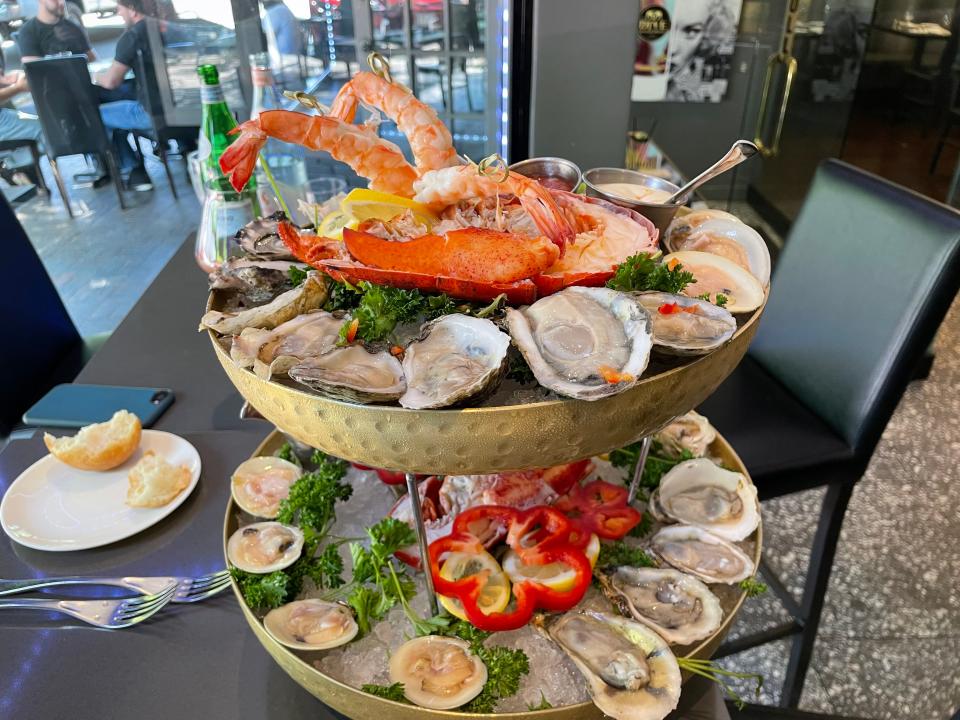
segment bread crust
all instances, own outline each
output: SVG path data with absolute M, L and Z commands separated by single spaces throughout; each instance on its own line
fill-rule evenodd
M 108 422 L 85 426 L 75 436 L 56 438 L 48 433 L 44 433 L 44 442 L 49 452 L 59 460 L 72 467 L 83 470 L 100 471 L 110 470 L 120 465 L 130 458 L 139 446 L 142 433 L 141 422 L 137 416 L 125 410 L 116 412 Z

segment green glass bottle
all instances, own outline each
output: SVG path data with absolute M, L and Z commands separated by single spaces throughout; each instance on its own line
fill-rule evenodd
M 220 84 L 216 65 L 200 65 L 197 70 L 201 80 L 202 115 L 198 157 L 201 164 L 204 185 L 210 190 L 227 192 L 231 190 L 228 180 L 219 168 L 219 160 L 224 151 L 239 136 L 227 134 L 238 125 L 228 107 Z M 245 189 L 255 190 L 256 186 L 255 180 L 252 176 Z

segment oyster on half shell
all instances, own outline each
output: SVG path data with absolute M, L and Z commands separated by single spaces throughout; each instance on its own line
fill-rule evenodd
M 671 525 L 661 529 L 650 539 L 650 547 L 663 561 L 676 568 L 692 575 L 707 583 L 734 584 L 752 576 L 755 570 L 754 562 L 738 547 L 698 527 L 685 525 Z
M 336 348 L 322 355 L 310 357 L 289 368 L 288 373 L 291 378 L 322 394 L 338 399 L 363 403 L 379 403 L 395 401 L 404 393 L 406 386 L 403 370 L 398 360 L 386 351 L 370 352 L 360 345 L 352 345 L 344 348 Z
M 230 354 L 235 363 L 244 368 L 252 366 L 257 376 L 265 379 L 286 374 L 290 367 L 309 357 L 323 354 L 333 349 L 339 338 L 339 331 L 345 320 L 318 309 L 296 317 L 270 330 L 247 328 L 233 339 Z
M 407 408 L 420 409 L 447 407 L 491 390 L 498 384 L 505 370 L 510 338 L 489 320 L 452 313 L 425 324 L 421 337 L 406 348 L 402 365 L 407 385 L 406 391 L 399 399 L 400 405 Z
M 296 260 L 280 237 L 278 231 L 279 222 L 288 220 L 286 215 L 282 210 L 271 215 L 255 219 L 238 230 L 234 237 L 234 241 L 245 251 L 251 255 L 262 259 L 279 260 Z
M 555 621 L 536 618 L 549 637 L 557 643 L 571 659 L 583 675 L 595 704 L 605 714 L 617 720 L 660 720 L 678 705 L 681 688 L 681 675 L 676 659 L 664 639 L 646 625 L 618 616 L 589 610 L 568 612 Z
M 625 616 L 631 617 L 651 627 L 671 644 L 685 645 L 709 636 L 719 628 L 723 617 L 720 601 L 705 584 L 691 575 L 669 568 L 652 568 L 621 566 L 596 571 L 603 592 Z
M 209 311 L 201 318 L 200 330 L 209 328 L 223 335 L 236 335 L 246 328 L 272 329 L 310 310 L 318 308 L 325 302 L 327 295 L 326 281 L 315 271 L 310 271 L 302 284 L 281 294 L 266 304 L 233 312 Z
M 663 453 L 671 458 L 678 459 L 682 457 L 683 451 L 688 451 L 695 457 L 701 457 L 705 456 L 710 445 L 716 440 L 717 434 L 707 418 L 692 410 L 685 414 L 675 419 L 654 435 L 654 439 L 661 444 Z
M 585 400 L 595 400 L 621 392 L 635 385 L 647 365 L 652 344 L 650 318 L 635 298 L 628 294 L 605 288 L 573 286 L 543 298 L 519 310 L 507 309 L 507 320 L 511 336 L 540 384 L 564 396 Z
M 679 522 L 700 527 L 725 540 L 738 541 L 745 539 L 758 527 L 760 514 L 756 488 L 743 474 L 721 468 L 709 459 L 700 458 L 682 462 L 673 467 L 662 477 L 659 487 L 655 492 L 657 513 Z
M 721 346 L 732 337 L 738 326 L 734 317 L 725 309 L 705 300 L 660 292 L 641 292 L 633 295 L 651 317 L 653 346 L 665 354 L 684 356 L 705 354 Z

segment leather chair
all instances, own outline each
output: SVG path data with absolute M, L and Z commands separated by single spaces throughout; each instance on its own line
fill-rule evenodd
M 82 154 L 94 154 L 105 158 L 115 185 L 121 209 L 126 209 L 117 159 L 101 118 L 94 88 L 91 82 L 86 57 L 81 55 L 46 58 L 25 63 L 24 68 L 44 135 L 46 151 L 57 186 L 69 215 L 73 217 L 68 195 L 57 164 L 57 157 Z
M 839 161 L 829 160 L 821 165 L 775 269 L 769 300 L 758 333 L 745 360 L 700 409 L 735 447 L 751 473 L 762 500 L 822 486 L 827 488 L 815 534 L 803 596 L 800 604 L 768 570 L 764 574 L 794 621 L 729 643 L 717 655 L 724 656 L 787 636 L 794 636 L 781 702 L 785 707 L 797 707 L 810 660 L 844 514 L 855 483 L 861 478 L 883 431 L 960 287 L 960 212 Z
M 4 239 L 4 260 L 0 265 L 0 282 L 16 303 L 5 315 L 7 338 L 0 346 L 0 414 L 0 438 L 6 436 L 17 425 L 24 411 L 56 384 L 72 380 L 95 350 L 106 339 L 106 335 L 82 339 L 72 321 L 51 280 L 21 225 L 6 200 L 0 197 L 0 231 Z

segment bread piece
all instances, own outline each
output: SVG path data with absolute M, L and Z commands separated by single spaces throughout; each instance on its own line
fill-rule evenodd
M 160 507 L 170 502 L 190 484 L 192 474 L 186 465 L 176 466 L 172 465 L 149 449 L 130 471 L 128 475 L 129 483 L 126 504 L 133 507 Z
M 132 456 L 139 445 L 141 437 L 141 422 L 137 416 L 125 410 L 119 410 L 107 422 L 89 425 L 82 428 L 75 436 L 56 438 L 47 433 L 43 437 L 47 448 L 56 458 L 72 467 L 84 470 L 105 471 L 119 466 Z

